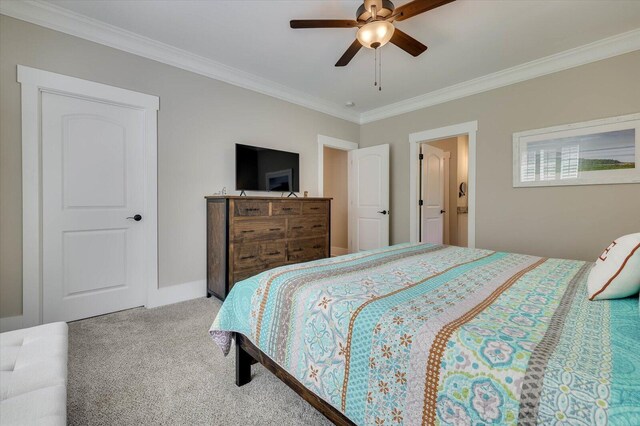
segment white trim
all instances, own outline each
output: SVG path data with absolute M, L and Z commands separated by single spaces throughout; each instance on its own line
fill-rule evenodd
M 289 102 L 359 124 L 359 112 L 348 109 L 343 105 L 315 97 L 275 82 L 172 46 L 137 34 L 49 3 L 38 1 L 0 1 L 0 13 L 15 18 L 91 41 L 182 69 Z
M 0 318 L 0 333 L 5 333 L 3 332 L 11 331 L 23 328 L 23 316 L 19 315 L 21 316 L 17 316 Z
M 41 174 L 40 105 L 42 92 L 51 92 L 96 99 L 143 110 L 145 114 L 145 241 L 145 280 L 147 287 L 147 304 L 156 297 L 155 293 L 159 292 L 158 286 L 157 229 L 157 112 L 159 104 L 158 97 L 135 92 L 19 65 L 17 65 L 17 81 L 21 84 L 22 106 L 22 174 L 23 206 L 23 323 L 25 327 L 34 326 L 42 323 L 42 233 Z
M 318 134 L 318 196 L 322 197 L 324 189 L 324 146 L 346 151 L 348 152 L 359 148 L 358 143 L 322 135 Z M 352 203 L 351 196 L 353 192 L 351 177 L 351 167 L 349 162 L 348 167 L 348 204 L 347 208 L 348 212 L 348 224 L 352 224 L 352 212 L 351 205 Z M 351 252 L 352 244 L 351 232 L 349 232 L 348 239 L 348 252 Z
M 635 29 L 630 31 L 548 56 L 480 77 L 391 104 L 364 112 L 360 116 L 360 124 L 368 123 L 458 99 L 517 83 L 623 54 L 640 50 L 640 29 Z
M 560 125 L 539 129 L 535 129 L 514 133 L 514 136 L 524 137 L 538 135 L 544 133 L 551 133 L 574 129 L 589 127 L 595 127 L 615 123 L 621 123 L 629 121 L 640 120 L 640 113 L 633 113 L 614 117 L 610 117 L 582 122 Z
M 203 279 L 165 287 L 158 288 L 157 291 L 154 291 L 149 298 L 146 307 L 151 308 L 177 303 L 206 296 L 206 280 Z
M 476 185 L 476 147 L 477 145 L 476 134 L 478 127 L 478 121 L 467 122 L 410 134 L 408 141 L 410 145 L 409 154 L 409 166 L 410 176 L 409 189 L 410 193 L 409 208 L 410 215 L 409 219 L 410 241 L 415 242 L 419 241 L 418 228 L 418 224 L 419 210 L 418 206 L 419 192 L 418 178 L 419 168 L 419 150 L 420 144 L 429 141 L 448 138 L 456 136 L 468 135 L 468 181 L 467 185 L 468 189 L 468 247 L 472 248 L 475 247 Z
M 42 258 L 41 253 L 42 233 L 40 216 L 41 208 L 40 185 L 41 181 L 40 140 L 40 120 L 39 116 L 40 94 L 38 87 L 27 85 L 21 85 L 21 103 L 22 113 L 21 117 L 22 135 L 22 190 L 23 248 L 23 266 L 22 274 L 23 296 L 23 324 L 27 327 L 41 324 L 41 284 L 42 280 L 41 273 Z
M 337 247 L 333 247 L 332 245 L 331 250 L 331 255 L 332 257 L 345 255 L 348 254 L 349 254 L 349 250 L 347 248 Z
M 159 110 L 159 97 L 141 93 L 104 84 L 42 70 L 25 66 L 17 65 L 17 81 L 23 85 L 34 86 L 51 91 L 67 93 L 72 94 L 76 93 L 80 94 L 84 97 L 89 97 L 113 102 L 118 104 L 151 110 Z
M 150 59 L 283 100 L 359 124 L 364 124 L 483 92 L 634 51 L 640 50 L 640 29 L 636 29 L 519 65 L 408 99 L 360 113 L 337 103 L 318 98 L 253 74 L 236 69 L 215 61 L 68 10 L 52 4 L 39 1 L 0 1 L 0 13 L 15 18 Z

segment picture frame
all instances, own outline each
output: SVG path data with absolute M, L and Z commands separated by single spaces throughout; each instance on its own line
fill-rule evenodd
M 621 116 L 513 133 L 513 187 L 532 187 L 607 184 L 640 183 L 640 112 Z

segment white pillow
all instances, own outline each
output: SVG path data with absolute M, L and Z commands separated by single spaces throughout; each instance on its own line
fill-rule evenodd
M 622 298 L 632 295 L 640 291 L 640 233 L 634 233 L 618 238 L 599 256 L 588 277 L 588 291 L 590 300 L 596 300 Z

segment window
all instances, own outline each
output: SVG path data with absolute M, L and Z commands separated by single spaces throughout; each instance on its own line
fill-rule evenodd
M 626 116 L 518 133 L 514 134 L 514 186 L 545 186 L 640 182 L 640 114 Z

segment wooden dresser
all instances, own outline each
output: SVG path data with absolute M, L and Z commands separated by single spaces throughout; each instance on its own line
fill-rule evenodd
M 330 198 L 292 198 L 221 196 L 206 196 L 207 212 L 207 284 L 208 296 L 214 295 L 223 300 L 235 283 L 269 269 L 279 266 L 330 257 Z

